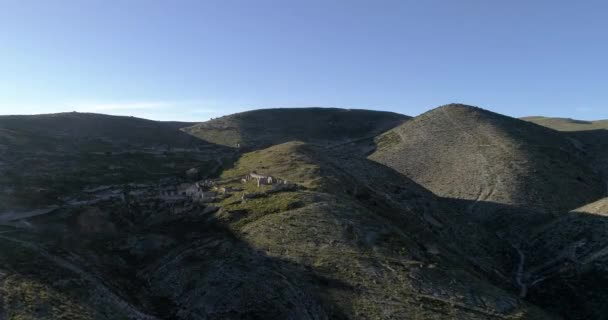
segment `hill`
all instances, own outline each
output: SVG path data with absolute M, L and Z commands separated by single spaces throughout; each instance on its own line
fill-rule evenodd
M 91 204 L 66 206 L 53 213 L 12 221 L 21 228 L 5 228 L 0 235 L 0 243 L 6 247 L 0 255 L 0 269 L 10 281 L 4 286 L 5 294 L 13 302 L 4 308 L 11 315 L 38 317 L 53 315 L 58 318 L 79 314 L 81 318 L 153 317 L 190 319 L 259 318 L 324 319 L 382 318 L 442 319 L 449 318 L 484 319 L 550 319 L 549 315 L 518 298 L 509 276 L 517 259 L 508 245 L 473 222 L 466 223 L 467 216 L 452 210 L 449 205 L 415 183 L 390 169 L 361 157 L 352 157 L 335 150 L 300 142 L 291 142 L 245 154 L 213 182 L 213 199 L 203 203 L 153 201 L 139 186 L 124 200 L 103 201 Z M 286 181 L 282 186 L 256 185 L 254 181 L 241 182 L 241 178 L 254 171 Z M 19 250 L 30 257 L 13 258 L 10 253 Z M 41 261 L 39 269 L 26 260 Z
M 557 118 L 537 116 L 531 116 L 520 118 L 523 120 L 535 123 L 555 130 L 562 131 L 582 131 L 591 130 L 608 129 L 608 120 L 601 120 L 593 121 L 579 120 L 568 118 Z
M 39 148 L 51 147 L 58 148 L 65 147 L 64 151 L 70 152 L 79 147 L 101 150 L 105 149 L 148 147 L 179 147 L 184 148 L 205 145 L 202 141 L 189 136 L 178 129 L 190 126 L 194 123 L 167 122 L 155 121 L 131 117 L 106 115 L 102 114 L 70 112 L 64 113 L 16 116 L 0 116 L 0 149 L 9 147 L 14 148 L 21 146 L 35 146 Z
M 463 105 L 447 105 L 432 110 L 408 121 L 402 125 L 383 134 L 376 139 L 378 149 L 370 158 L 397 170 L 440 196 L 464 200 L 468 211 L 494 225 L 502 224 L 506 214 L 525 213 L 517 219 L 537 219 L 544 220 L 555 214 L 572 209 L 601 197 L 604 193 L 605 187 L 599 174 L 593 170 L 574 143 L 558 132 L 524 121 L 497 114 L 479 108 Z M 537 212 L 533 218 L 528 214 L 530 210 Z
M 265 109 L 243 112 L 221 117 L 186 128 L 185 131 L 208 142 L 233 147 L 239 144 L 243 150 L 254 150 L 290 141 L 303 141 L 321 144 L 336 144 L 364 138 L 370 138 L 394 127 L 409 118 L 396 113 L 353 109 L 321 108 L 296 108 L 294 109 Z
M 558 118 L 536 117 L 527 117 L 522 119 L 557 130 L 561 131 L 576 143 L 578 147 L 584 151 L 587 159 L 593 165 L 602 173 L 605 181 L 608 181 L 608 120 L 586 121 Z
M 569 319 L 602 319 L 608 311 L 605 305 L 605 300 L 608 296 L 608 279 L 605 272 L 608 267 L 608 198 L 604 198 L 576 209 L 537 229 L 531 236 L 525 249 L 528 259 L 524 268 L 523 277 L 530 284 L 529 291 L 530 300 L 564 316 Z
M 196 168 L 208 171 L 233 157 L 233 152 L 227 148 L 211 144 L 183 132 L 179 129 L 192 123 L 162 122 L 130 117 L 71 112 L 67 113 L 24 116 L 0 116 L 0 212 L 9 209 L 24 209 L 61 204 L 67 196 L 86 187 L 155 180 L 164 177 L 182 176 L 187 169 Z

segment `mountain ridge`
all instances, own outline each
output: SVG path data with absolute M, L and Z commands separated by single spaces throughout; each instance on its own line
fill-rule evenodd
M 247 318 L 334 319 L 372 318 L 393 319 L 602 319 L 605 313 L 608 240 L 601 144 L 592 144 L 596 131 L 565 133 L 474 107 L 451 103 L 413 118 L 393 113 L 340 109 L 283 109 L 251 111 L 201 123 L 159 122 L 127 117 L 71 113 L 37 118 L 0 119 L 0 318 L 112 319 L 128 317 L 140 319 Z

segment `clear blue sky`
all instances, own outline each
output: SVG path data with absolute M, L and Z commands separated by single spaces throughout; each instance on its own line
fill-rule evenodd
M 415 115 L 442 104 L 459 101 L 513 116 L 541 115 L 591 119 L 608 118 L 608 1 L 482 0 L 394 0 L 301 0 L 186 1 L 182 0 L 37 0 L 0 0 L 0 114 L 44 113 L 76 110 L 131 115 L 164 120 L 203 120 L 220 115 L 254 108 L 320 106 L 380 109 Z

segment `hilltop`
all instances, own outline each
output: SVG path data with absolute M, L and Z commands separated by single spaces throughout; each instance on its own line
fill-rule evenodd
M 369 158 L 397 170 L 440 196 L 470 201 L 466 209 L 491 224 L 496 224 L 507 212 L 522 213 L 531 210 L 539 213 L 532 216 L 520 215 L 520 219 L 547 219 L 552 214 L 570 210 L 599 198 L 604 194 L 605 186 L 600 176 L 586 161 L 582 153 L 574 143 L 558 132 L 524 121 L 497 114 L 483 109 L 464 105 L 447 105 L 432 110 L 414 118 L 376 138 L 378 149 Z
M 239 144 L 243 150 L 254 150 L 290 141 L 304 141 L 327 145 L 352 141 L 372 137 L 390 129 L 408 119 L 409 117 L 396 113 L 366 110 L 329 108 L 298 108 L 294 109 L 263 109 L 244 112 L 221 117 L 186 128 L 185 131 L 208 142 L 233 147 Z

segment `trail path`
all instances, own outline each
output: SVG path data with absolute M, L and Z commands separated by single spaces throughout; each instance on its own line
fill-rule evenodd
M 515 278 L 516 282 L 520 289 L 520 293 L 519 294 L 520 298 L 525 298 L 527 294 L 528 288 L 528 284 L 523 280 L 524 276 L 525 256 L 523 252 L 520 248 L 519 246 L 512 245 L 513 248 L 517 251 L 519 258 L 519 260 L 515 275 Z
M 50 207 L 23 212 L 13 211 L 4 212 L 0 213 L 0 224 L 10 222 L 16 220 L 28 218 L 46 214 L 50 213 L 54 211 L 60 207 L 57 206 L 50 206 Z
M 479 188 L 479 192 L 474 200 L 467 208 L 467 213 L 473 214 L 475 209 L 479 202 L 491 199 L 495 192 L 496 186 L 499 182 L 498 176 L 491 168 L 489 161 L 484 153 L 480 150 L 478 150 L 479 159 L 482 161 L 482 178 L 481 180 L 482 184 Z M 478 146 L 481 145 L 481 141 L 474 135 L 468 132 L 463 126 L 453 119 L 450 113 L 444 108 L 442 111 L 445 118 L 449 122 L 456 128 L 471 139 L 471 140 L 476 141 Z M 488 182 L 489 180 L 493 180 L 492 183 Z
M 470 214 L 474 214 L 476 206 L 481 202 L 492 199 L 496 191 L 496 186 L 501 183 L 500 179 L 500 175 L 493 170 L 488 159 L 481 149 L 478 153 L 483 164 L 482 174 L 483 176 L 479 192 L 476 198 L 467 208 L 467 212 Z M 519 259 L 515 274 L 515 281 L 520 290 L 519 296 L 523 298 L 527 295 L 528 287 L 526 282 L 524 269 L 526 257 L 519 245 L 514 245 L 511 241 L 505 240 L 509 245 L 515 249 L 518 255 Z M 448 121 L 452 123 L 454 127 L 458 129 L 473 140 L 477 141 L 477 145 L 481 146 L 482 144 L 479 138 L 470 133 L 456 121 L 452 117 L 446 109 L 443 109 L 444 116 Z M 494 146 L 495 146 L 506 151 L 505 146 L 497 142 Z M 493 182 L 488 183 L 489 179 Z

